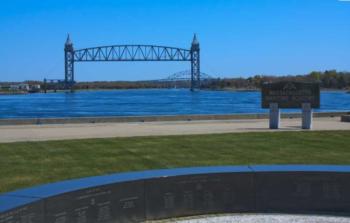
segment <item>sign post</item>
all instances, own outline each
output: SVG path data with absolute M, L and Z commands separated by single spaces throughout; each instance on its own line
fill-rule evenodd
M 312 129 L 312 117 L 313 113 L 311 109 L 320 107 L 320 88 L 318 83 L 294 82 L 282 81 L 284 82 L 268 83 L 263 84 L 262 89 L 262 108 L 270 108 L 270 129 L 278 129 L 280 122 L 280 108 L 297 108 L 302 109 L 302 129 Z
M 310 103 L 303 103 L 302 106 L 302 129 L 312 129 L 312 121 L 313 113 L 312 108 Z
M 270 103 L 270 108 L 269 119 L 269 123 L 270 129 L 279 129 L 280 123 L 280 110 L 278 106 L 278 103 Z

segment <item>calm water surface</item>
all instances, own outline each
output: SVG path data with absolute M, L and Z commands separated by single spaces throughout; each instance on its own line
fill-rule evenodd
M 0 118 L 31 118 L 54 117 L 76 117 L 99 116 L 133 116 L 158 115 L 199 114 L 221 114 L 244 113 L 265 113 L 269 111 L 261 108 L 261 92 L 241 92 L 219 91 L 205 91 L 191 92 L 187 89 L 154 89 L 150 90 L 142 89 L 136 90 L 89 91 L 83 91 L 72 93 L 59 93 L 16 95 L 0 95 Z M 321 93 L 321 108 L 315 111 L 350 111 L 350 94 L 338 91 Z M 295 112 L 299 110 L 283 110 L 286 112 Z

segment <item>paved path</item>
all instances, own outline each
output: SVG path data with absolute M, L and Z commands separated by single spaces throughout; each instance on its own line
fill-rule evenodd
M 216 217 L 196 218 L 184 220 L 175 220 L 177 219 L 166 221 L 158 221 L 163 223 L 167 222 L 180 223 L 350 223 L 350 218 L 344 217 L 320 216 L 296 215 L 289 215 L 273 214 L 267 215 L 242 214 L 244 215 L 220 216 Z
M 162 135 L 180 135 L 218 133 L 245 132 L 260 132 L 273 131 L 268 129 L 268 119 L 258 119 L 254 120 L 250 119 L 248 120 L 239 120 L 191 121 L 153 122 L 114 123 L 88 124 L 72 124 L 44 125 L 0 126 L 0 142 L 31 141 L 57 140 L 64 139 L 102 138 L 115 137 L 147 136 Z M 314 118 L 314 130 L 350 130 L 350 123 L 341 122 L 339 117 L 333 118 Z M 294 119 L 282 119 L 282 125 L 280 131 L 300 131 L 301 120 L 296 118 Z

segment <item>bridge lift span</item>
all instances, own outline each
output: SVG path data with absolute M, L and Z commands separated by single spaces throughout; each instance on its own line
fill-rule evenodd
M 118 45 L 95 47 L 75 50 L 69 34 L 66 41 L 64 50 L 65 56 L 65 84 L 67 89 L 71 89 L 74 85 L 75 82 L 74 77 L 74 66 L 75 62 L 111 62 L 130 61 L 134 62 L 139 61 L 191 61 L 191 85 L 190 87 L 192 91 L 200 88 L 200 46 L 195 33 L 190 49 L 152 45 Z

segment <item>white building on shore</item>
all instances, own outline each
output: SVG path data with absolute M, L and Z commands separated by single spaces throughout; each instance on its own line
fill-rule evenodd
M 21 83 L 17 84 L 11 84 L 3 85 L 5 84 L 0 85 L 0 90 L 9 91 L 16 91 L 32 92 L 40 92 L 41 88 L 41 85 L 39 84 L 34 84 Z
M 22 83 L 18 84 L 10 85 L 10 90 L 18 91 L 20 90 L 25 91 L 29 91 L 30 89 L 30 85 L 25 83 Z

